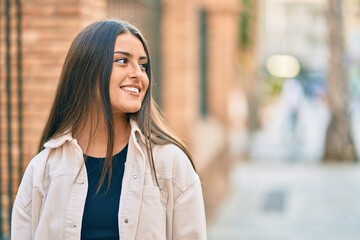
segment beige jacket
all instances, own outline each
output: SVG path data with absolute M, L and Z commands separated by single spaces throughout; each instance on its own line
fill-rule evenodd
M 173 145 L 155 146 L 153 151 L 160 190 L 154 182 L 145 152 L 144 137 L 135 122 L 131 120 L 132 129 L 128 145 L 128 152 L 122 186 L 119 213 L 119 228 L 121 239 L 126 240 L 138 239 L 142 240 L 181 239 L 206 239 L 206 226 L 201 184 L 186 155 L 177 147 Z M 82 218 L 88 186 L 86 168 L 84 164 L 83 154 L 76 140 L 72 138 L 71 133 L 46 142 L 44 150 L 37 155 L 29 164 L 24 175 L 15 200 L 12 215 L 11 240 L 80 240 Z

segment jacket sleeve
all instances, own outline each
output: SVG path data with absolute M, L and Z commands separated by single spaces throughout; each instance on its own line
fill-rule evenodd
M 200 240 L 207 239 L 206 234 L 206 225 L 204 205 L 202 192 L 201 187 L 201 183 L 198 177 L 174 202 L 173 229 L 173 239 L 176 240 L 184 239 L 191 240 Z
M 29 165 L 23 177 L 16 196 L 13 207 L 12 211 L 11 226 L 11 240 L 28 240 L 32 239 L 31 210 L 31 205 L 32 183 L 32 176 L 33 174 L 32 169 Z

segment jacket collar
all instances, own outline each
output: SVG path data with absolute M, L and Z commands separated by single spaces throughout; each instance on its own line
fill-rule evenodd
M 145 145 L 146 139 L 144 135 L 141 131 L 136 121 L 132 118 L 130 118 L 131 134 L 131 135 L 135 136 L 136 140 L 138 141 L 140 137 L 140 139 Z
M 71 132 L 67 132 L 69 133 L 66 133 L 57 137 L 55 137 L 46 142 L 44 145 L 45 148 L 49 148 L 52 149 L 57 148 L 61 146 L 66 142 L 69 141 L 70 143 L 73 139 L 74 140 Z
M 62 135 L 55 137 L 51 139 L 44 144 L 44 147 L 47 148 L 52 149 L 57 148 L 63 145 L 64 143 L 68 141 L 71 142 L 74 140 L 76 141 L 76 139 L 74 139 L 71 132 L 67 132 Z M 145 137 L 141 131 L 137 123 L 134 119 L 130 118 L 131 134 L 131 135 L 135 137 L 136 141 L 138 141 L 140 137 L 140 139 L 144 144 L 145 142 Z

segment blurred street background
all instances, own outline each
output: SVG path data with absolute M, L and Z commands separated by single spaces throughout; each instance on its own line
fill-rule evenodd
M 115 18 L 130 21 L 142 31 L 149 44 L 155 82 L 154 96 L 171 128 L 185 140 L 189 147 L 202 182 L 207 216 L 209 240 L 360 240 L 360 67 L 360 0 L 100 0 L 34 0 L 30 1 L 12 0 L 0 0 L 0 230 L 0 240 L 9 239 L 11 207 L 24 169 L 37 151 L 40 135 L 47 117 L 67 51 L 76 34 L 86 25 L 100 19 Z
M 304 115 L 303 122 L 304 129 L 303 136 L 311 135 L 303 140 L 303 144 L 294 143 L 286 144 L 274 141 L 277 136 L 275 126 L 263 131 L 258 131 L 252 143 L 251 150 L 251 158 L 246 161 L 238 161 L 230 173 L 230 188 L 229 195 L 218 211 L 216 217 L 209 222 L 209 240 L 219 240 L 223 239 L 232 240 L 242 239 L 253 240 L 310 240 L 325 239 L 334 240 L 347 239 L 351 240 L 360 239 L 360 208 L 359 204 L 360 198 L 360 168 L 359 164 L 343 163 L 324 164 L 321 159 L 323 148 L 322 144 L 325 133 L 323 124 L 329 121 L 323 109 L 309 105 L 305 111 L 313 113 Z M 354 121 L 353 126 L 354 135 L 360 136 L 360 121 Z M 359 111 L 353 114 L 355 119 L 359 119 Z M 360 148 L 358 141 L 355 147 Z M 278 134 L 284 134 L 280 130 Z

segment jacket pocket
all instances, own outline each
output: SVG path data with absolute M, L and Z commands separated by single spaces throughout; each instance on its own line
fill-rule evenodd
M 137 239 L 155 240 L 159 240 L 166 239 L 166 212 L 167 194 L 165 191 L 161 191 L 158 187 L 145 186 L 143 192 L 143 197 L 142 201 L 137 235 Z

